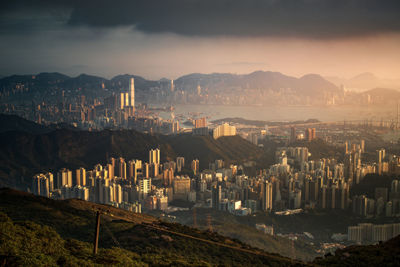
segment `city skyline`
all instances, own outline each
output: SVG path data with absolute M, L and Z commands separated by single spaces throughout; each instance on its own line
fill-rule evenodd
M 0 265 L 21 266 L 345 266 L 395 265 L 399 263 L 400 243 L 400 0 L 113 0 L 82 1 L 72 0 L 15 0 L 0 2 L 0 139 Z

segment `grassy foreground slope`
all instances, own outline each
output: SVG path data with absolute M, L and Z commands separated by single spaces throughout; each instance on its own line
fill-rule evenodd
M 100 264 L 107 265 L 196 266 L 218 265 L 223 266 L 278 266 L 305 265 L 298 261 L 294 261 L 276 254 L 272 254 L 253 248 L 234 239 L 224 237 L 215 233 L 197 230 L 183 225 L 161 222 L 150 216 L 128 212 L 111 207 L 77 200 L 57 201 L 9 189 L 0 189 L 0 255 L 9 265 L 13 266 L 45 264 L 50 266 L 55 265 L 71 266 Z M 94 227 L 94 212 L 98 208 L 106 212 L 102 217 L 99 242 L 100 252 L 95 258 L 91 255 Z
M 265 234 L 255 228 L 255 223 L 266 223 L 265 219 L 256 221 L 256 217 L 252 216 L 235 216 L 229 213 L 202 208 L 196 208 L 196 226 L 200 229 L 208 229 L 208 224 L 207 217 L 211 218 L 211 226 L 213 230 L 224 236 L 229 236 L 227 237 L 238 239 L 245 243 L 272 253 L 279 253 L 279 254 L 287 257 L 309 261 L 320 255 L 315 252 L 316 248 L 299 240 L 293 242 L 289 239 L 277 236 L 278 235 L 273 236 Z M 177 217 L 177 221 L 183 224 L 193 226 L 193 211 L 179 211 L 172 214 Z M 277 224 L 273 226 L 277 229 Z

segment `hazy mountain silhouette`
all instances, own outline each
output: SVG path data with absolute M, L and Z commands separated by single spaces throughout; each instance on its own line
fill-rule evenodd
M 357 92 L 361 92 L 369 90 L 375 88 L 383 88 L 400 89 L 400 80 L 398 79 L 396 80 L 384 79 L 377 77 L 374 73 L 365 72 L 367 73 L 362 73 L 355 76 L 349 79 L 346 79 L 338 77 L 326 77 L 324 78 L 338 86 L 344 85 L 347 89 L 352 90 Z

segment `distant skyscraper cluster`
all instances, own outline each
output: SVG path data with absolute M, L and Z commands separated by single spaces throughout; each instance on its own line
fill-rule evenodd
M 126 111 L 128 116 L 133 116 L 135 111 L 135 93 L 134 78 L 130 78 L 129 83 L 129 89 L 125 92 L 121 92 L 119 95 L 118 102 L 118 106 L 120 110 L 124 110 Z

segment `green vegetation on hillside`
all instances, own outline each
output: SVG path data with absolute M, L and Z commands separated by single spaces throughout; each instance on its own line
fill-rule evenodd
M 123 211 L 109 206 L 96 204 L 78 200 L 57 201 L 17 191 L 6 189 L 0 189 L 0 208 L 1 218 L 0 236 L 4 237 L 0 243 L 0 252 L 12 266 L 23 265 L 36 265 L 42 263 L 49 266 L 58 265 L 70 266 L 99 264 L 110 265 L 190 266 L 206 266 L 210 265 L 231 266 L 248 266 L 252 265 L 277 266 L 285 266 L 302 263 L 274 254 L 270 254 L 230 238 L 224 237 L 218 234 L 199 230 L 173 223 L 161 222 L 150 216 Z M 93 210 L 97 209 L 107 210 L 109 212 L 102 215 L 99 240 L 100 253 L 94 258 L 91 254 L 95 218 Z M 56 242 L 55 251 L 51 248 L 45 248 L 46 244 L 51 245 Z M 29 254 L 30 246 L 35 246 L 33 252 Z
M 161 162 L 175 160 L 177 156 L 183 156 L 187 165 L 194 159 L 200 159 L 200 169 L 208 168 L 208 163 L 220 158 L 228 163 L 236 163 L 259 158 L 263 151 L 256 146 L 238 136 L 220 138 L 216 140 L 209 136 L 193 136 L 189 134 L 182 134 L 174 136 L 152 135 L 140 133 L 133 130 L 119 130 L 115 131 L 107 130 L 96 132 L 81 131 L 62 129 L 40 134 L 20 131 L 9 131 L 0 133 L 0 186 L 26 189 L 31 183 L 31 177 L 36 173 L 47 170 L 54 172 L 63 167 L 74 169 L 79 167 L 92 168 L 96 163 L 105 164 L 109 157 L 123 157 L 127 159 L 139 159 L 148 161 L 148 151 L 153 148 L 161 148 Z
M 324 141 L 324 140 L 318 138 L 316 139 L 315 139 L 310 142 L 303 140 L 299 140 L 292 144 L 290 145 L 293 146 L 307 147 L 309 151 L 311 154 L 311 159 L 313 160 L 317 160 L 323 158 L 335 158 L 339 160 L 340 162 L 343 158 L 343 150 L 342 148 L 333 146 Z
M 316 248 L 301 241 L 293 242 L 293 248 L 292 246 L 292 242 L 288 239 L 277 236 L 273 236 L 265 234 L 255 228 L 255 223 L 263 223 L 269 225 L 274 225 L 275 230 L 277 229 L 281 230 L 279 224 L 284 222 L 282 222 L 272 218 L 268 218 L 258 215 L 257 217 L 251 216 L 235 216 L 229 213 L 201 208 L 196 208 L 196 224 L 199 229 L 207 229 L 207 216 L 211 216 L 211 223 L 213 231 L 218 232 L 219 234 L 240 240 L 245 243 L 272 253 L 279 253 L 280 255 L 303 260 L 311 260 L 320 255 L 315 252 Z M 193 225 L 193 211 L 182 211 L 173 213 L 177 217 L 177 221 L 186 225 Z
M 0 263 L 4 266 L 82 266 L 105 265 L 142 266 L 147 265 L 137 253 L 114 247 L 110 249 L 100 249 L 97 255 L 93 256 L 93 247 L 91 244 L 74 239 L 63 239 L 52 227 L 40 225 L 31 221 L 15 222 L 8 217 L 5 213 L 0 212 Z
M 352 246 L 342 249 L 337 250 L 334 255 L 328 254 L 323 258 L 319 258 L 315 259 L 313 263 L 318 265 L 325 266 L 363 266 L 367 267 L 372 266 L 400 266 L 400 236 L 397 237 L 387 241 L 387 242 L 376 244 L 378 245 L 360 246 Z

